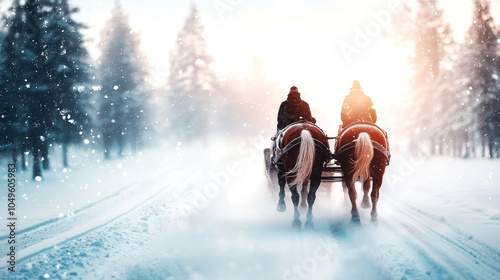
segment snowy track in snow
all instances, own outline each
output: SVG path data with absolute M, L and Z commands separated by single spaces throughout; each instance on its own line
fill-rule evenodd
M 18 253 L 21 259 L 15 279 L 43 278 L 46 274 L 55 279 L 191 279 L 406 279 L 500 279 L 500 252 L 475 238 L 446 220 L 449 215 L 438 216 L 430 214 L 431 209 L 413 204 L 413 200 L 402 200 L 388 189 L 382 189 L 378 226 L 368 225 L 369 210 L 362 209 L 362 227 L 350 226 L 350 203 L 342 205 L 343 195 L 340 185 L 334 184 L 331 195 L 320 191 L 314 210 L 316 230 L 293 230 L 290 225 L 293 216 L 289 192 L 286 198 L 288 209 L 284 214 L 275 211 L 277 199 L 274 193 L 269 192 L 262 177 L 249 178 L 249 174 L 261 174 L 262 167 L 254 162 L 241 160 L 242 173 L 227 178 L 227 186 L 209 200 L 207 206 L 193 214 L 185 215 L 183 203 L 193 200 L 190 190 L 201 189 L 213 182 L 209 175 L 211 165 L 201 162 L 199 168 L 180 166 L 150 174 L 148 178 L 128 182 L 117 192 L 64 218 L 54 220 L 26 229 L 18 237 L 23 247 Z M 221 158 L 222 165 L 228 163 L 228 157 Z M 0 276 L 7 270 L 3 266 Z M 301 218 L 306 219 L 303 211 Z
M 16 243 L 18 244 L 17 261 L 21 261 L 24 259 L 40 253 L 63 242 L 67 241 L 94 230 L 136 209 L 145 203 L 160 195 L 179 179 L 179 174 L 169 169 L 154 175 L 149 175 L 145 180 L 136 180 L 123 188 L 120 191 L 76 212 L 71 216 L 46 222 L 29 228 L 18 233 Z M 0 259 L 3 266 L 0 269 L 5 269 L 7 261 L 6 257 Z M 0 242 L 7 243 L 7 237 L 3 236 Z
M 402 234 L 409 246 L 414 248 L 419 255 L 425 258 L 438 274 L 449 273 L 453 279 L 500 279 L 500 252 L 475 239 L 470 235 L 463 232 L 447 223 L 443 217 L 438 217 L 406 204 L 399 202 L 396 199 L 389 197 L 382 198 L 393 208 L 392 215 L 392 222 L 389 217 L 385 220 L 389 229 Z M 443 274 L 441 278 L 446 278 Z

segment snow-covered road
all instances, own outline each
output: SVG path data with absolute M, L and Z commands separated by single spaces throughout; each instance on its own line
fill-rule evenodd
M 198 149 L 179 151 L 149 151 L 141 160 L 116 163 L 129 175 L 109 180 L 114 175 L 99 174 L 100 181 L 115 181 L 116 185 L 106 184 L 113 191 L 106 196 L 96 196 L 92 189 L 92 195 L 83 199 L 84 203 L 74 206 L 65 216 L 36 216 L 37 208 L 31 208 L 28 217 L 42 221 L 18 232 L 18 252 L 17 272 L 9 273 L 2 258 L 1 279 L 500 279 L 500 245 L 497 237 L 500 229 L 499 214 L 500 187 L 495 182 L 499 175 L 492 172 L 500 167 L 499 162 L 482 160 L 423 159 L 407 168 L 406 156 L 395 157 L 388 171 L 379 206 L 379 226 L 369 226 L 369 210 L 361 211 L 362 227 L 351 227 L 349 221 L 349 204 L 345 203 L 340 185 L 336 184 L 320 189 L 314 211 L 315 230 L 295 230 L 291 228 L 292 212 L 289 192 L 286 198 L 288 209 L 284 214 L 276 212 L 277 195 L 268 190 L 263 171 L 263 163 L 260 157 L 241 157 L 214 149 L 200 156 Z M 30 190 L 34 183 L 24 183 L 26 194 L 33 201 L 36 196 L 36 189 Z M 466 174 L 456 172 L 462 169 L 472 171 L 477 179 L 472 181 Z M 6 236 L 2 230 L 1 251 L 6 251 Z M 74 176 L 80 185 L 82 178 L 78 170 L 72 170 Z M 444 163 L 451 167 L 443 172 L 438 170 Z M 140 174 L 148 174 L 139 179 L 134 170 Z M 162 168 L 151 168 L 159 162 Z M 87 178 L 89 182 L 96 182 L 95 178 Z M 71 182 L 71 175 L 65 183 Z

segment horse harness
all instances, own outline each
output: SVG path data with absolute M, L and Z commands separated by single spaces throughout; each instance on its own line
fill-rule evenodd
M 385 156 L 387 160 L 387 165 L 389 165 L 391 155 L 388 149 L 387 149 L 377 142 L 371 140 L 373 147 L 376 150 Z M 353 141 L 341 147 L 336 153 L 337 154 L 342 154 L 351 149 L 354 149 L 357 142 Z
M 290 126 L 297 124 L 297 122 L 286 127 L 278 133 L 274 146 L 275 154 L 271 161 L 277 165 L 281 158 L 288 153 L 288 152 L 301 144 L 301 137 L 299 136 L 286 145 L 282 150 L 280 147 L 282 145 L 283 137 L 286 132 Z M 316 148 L 317 148 L 326 154 L 328 159 L 330 157 L 331 153 L 328 147 L 322 142 L 314 138 L 313 138 Z M 303 130 L 307 130 L 306 124 L 302 124 Z
M 296 138 L 289 143 L 284 147 L 280 148 L 283 141 L 284 135 L 291 126 L 301 122 L 297 122 L 289 125 L 282 130 L 278 133 L 274 143 L 274 156 L 271 160 L 273 164 L 278 164 L 283 156 L 287 154 L 291 150 L 295 148 L 301 144 L 301 138 L 300 136 Z M 327 159 L 337 159 L 337 155 L 340 155 L 351 149 L 354 149 L 356 142 L 354 141 L 344 145 L 337 152 L 333 154 L 325 144 L 319 140 L 313 138 L 315 145 L 315 147 L 325 153 Z M 386 139 L 388 145 L 387 149 L 379 143 L 373 140 L 371 140 L 374 150 L 379 152 L 386 157 L 387 161 L 387 165 L 389 165 L 391 156 L 389 149 L 389 144 L 387 135 L 386 131 L 377 126 L 373 124 L 370 124 L 380 129 L 383 133 Z M 304 130 L 308 128 L 306 126 L 302 120 L 302 125 Z M 326 139 L 335 139 L 339 140 L 339 136 Z M 347 127 L 360 123 L 356 122 Z M 318 126 L 318 129 L 322 130 Z
M 390 151 L 389 144 L 388 136 L 386 131 L 375 124 L 370 122 L 360 121 L 356 121 L 341 129 L 344 131 L 348 128 L 359 124 L 368 124 L 371 126 L 378 128 L 383 134 L 385 138 L 387 144 L 387 148 L 384 147 L 384 146 L 377 142 L 373 140 L 371 140 L 374 150 L 378 151 L 379 152 L 386 157 L 387 161 L 387 165 L 389 165 L 391 157 Z M 334 156 L 338 154 L 340 155 L 344 153 L 349 150 L 354 149 L 356 143 L 357 142 L 353 141 L 344 145 L 338 149 L 334 155 Z M 337 136 L 337 140 L 338 142 L 342 134 L 342 132 L 339 132 L 339 136 Z

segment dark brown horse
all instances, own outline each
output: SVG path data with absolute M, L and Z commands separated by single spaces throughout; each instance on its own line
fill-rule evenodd
M 305 206 L 305 197 L 307 194 L 307 199 L 308 211 L 306 216 L 307 220 L 305 225 L 308 229 L 313 227 L 312 218 L 312 209 L 316 196 L 316 192 L 320 184 L 323 166 L 329 155 L 328 140 L 326 136 L 322 130 L 314 124 L 307 122 L 293 123 L 284 130 L 278 144 L 278 158 L 282 159 L 282 164 L 278 164 L 279 170 L 278 177 L 280 188 L 277 210 L 281 212 L 286 211 L 285 200 L 285 191 L 284 189 L 287 182 L 292 195 L 292 201 L 294 205 L 294 219 L 291 226 L 301 228 L 300 214 L 298 209 L 299 201 L 299 194 L 296 186 L 302 186 L 302 206 Z M 310 182 L 309 192 L 307 192 L 308 179 Z
M 356 179 L 362 183 L 364 195 L 361 205 L 362 208 L 370 208 L 370 202 L 368 193 L 372 187 L 371 198 L 371 223 L 377 223 L 377 204 L 379 197 L 379 192 L 381 187 L 386 166 L 389 164 L 390 157 L 388 140 L 386 132 L 373 123 L 361 122 L 356 122 L 343 129 L 338 136 L 335 148 L 335 155 L 342 169 L 344 178 L 343 181 L 345 191 L 346 187 L 352 205 L 351 214 L 351 220 L 353 223 L 360 224 L 360 216 L 356 205 L 357 193 L 355 187 Z

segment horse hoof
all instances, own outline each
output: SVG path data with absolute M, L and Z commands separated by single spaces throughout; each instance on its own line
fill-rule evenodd
M 308 230 L 314 230 L 314 225 L 312 221 L 307 221 L 305 224 L 305 228 Z
M 278 203 L 277 207 L 277 211 L 279 212 L 283 212 L 286 211 L 286 205 L 283 203 Z
M 371 208 L 371 204 L 368 200 L 366 201 L 362 201 L 361 206 L 361 208 L 366 209 L 367 209 Z
M 371 214 L 371 218 L 370 222 L 371 224 L 376 226 L 377 224 L 378 226 L 378 216 L 376 212 Z
M 353 217 L 351 219 L 350 225 L 353 226 L 360 227 L 361 225 L 360 219 L 358 217 L 357 219 Z
M 300 229 L 302 225 L 301 226 L 301 221 L 299 220 L 293 220 L 292 224 L 292 228 L 296 229 Z
M 351 225 L 359 226 L 361 225 L 360 221 L 360 217 L 358 212 L 353 212 L 355 213 L 352 213 L 351 221 Z

